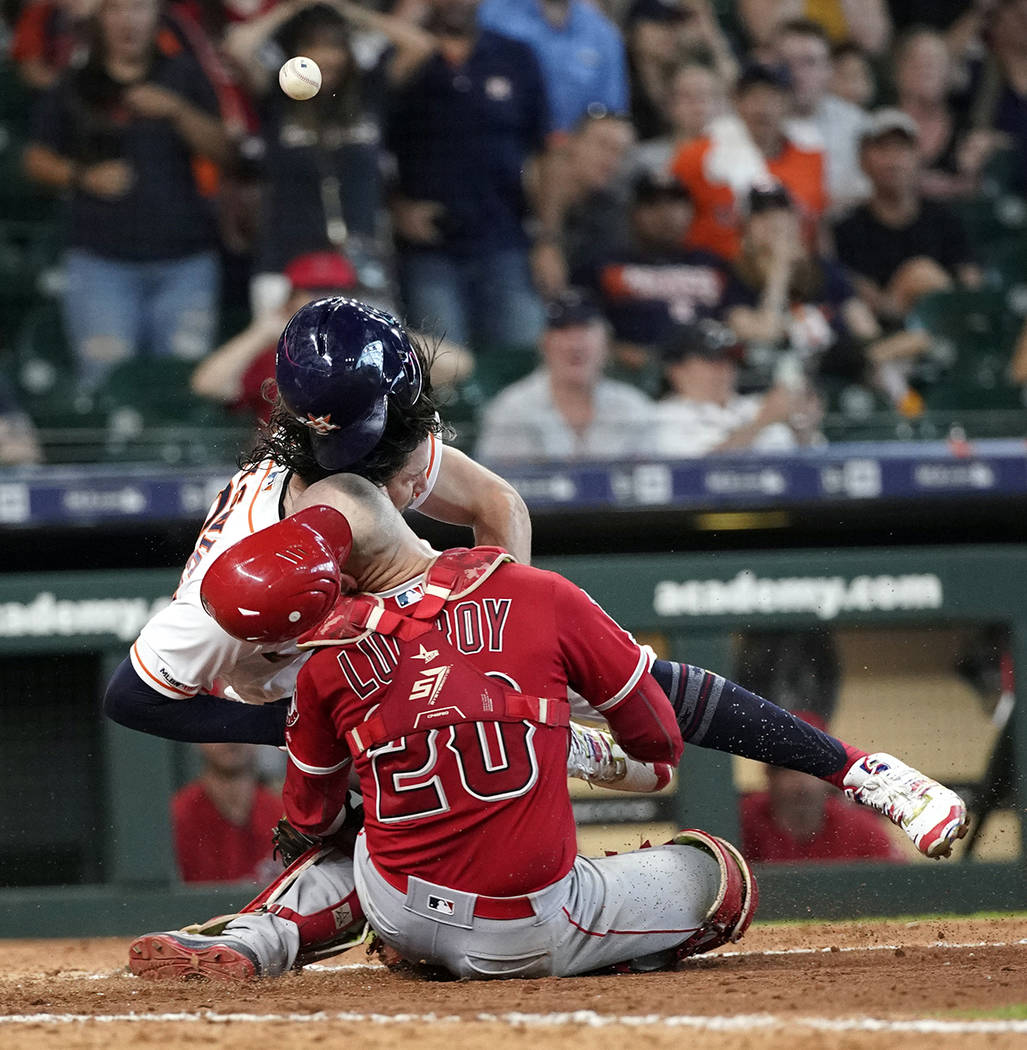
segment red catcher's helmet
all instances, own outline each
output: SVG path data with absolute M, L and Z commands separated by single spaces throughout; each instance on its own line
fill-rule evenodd
M 306 508 L 233 544 L 212 563 L 201 582 L 200 596 L 204 609 L 226 632 L 236 638 L 260 645 L 272 645 L 296 639 L 326 617 L 340 595 L 340 570 L 352 548 L 352 534 L 346 516 L 328 506 L 320 505 Z

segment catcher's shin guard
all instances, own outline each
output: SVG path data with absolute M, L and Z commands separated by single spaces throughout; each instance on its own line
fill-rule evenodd
M 367 930 L 366 921 L 355 890 L 313 913 L 304 915 L 281 903 L 282 899 L 304 873 L 338 852 L 335 846 L 316 845 L 305 851 L 259 894 L 237 913 L 215 917 L 204 923 L 186 927 L 183 932 L 214 937 L 223 933 L 230 922 L 250 914 L 272 914 L 297 924 L 300 935 L 300 946 L 295 966 L 299 967 L 314 961 L 338 954 L 364 941 Z
M 712 856 L 720 866 L 721 880 L 720 889 L 701 927 L 676 949 L 678 959 L 707 952 L 726 943 L 739 940 L 752 921 L 758 902 L 758 890 L 754 875 L 740 852 L 728 841 L 698 829 L 685 829 L 667 844 L 689 846 L 700 849 Z

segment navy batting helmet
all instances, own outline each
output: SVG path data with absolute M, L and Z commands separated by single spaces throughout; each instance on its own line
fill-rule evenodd
M 352 299 L 333 297 L 314 300 L 297 311 L 284 329 L 277 348 L 276 377 L 280 397 L 297 420 L 311 429 L 314 458 L 325 470 L 340 471 L 358 461 L 374 448 L 384 432 L 389 399 L 401 407 L 413 407 L 422 389 L 421 365 L 402 327 L 392 315 Z

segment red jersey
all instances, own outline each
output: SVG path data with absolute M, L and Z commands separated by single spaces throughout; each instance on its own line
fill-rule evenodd
M 507 561 L 445 603 L 428 632 L 412 640 L 368 632 L 353 643 L 317 650 L 301 671 L 285 732 L 290 758 L 284 797 L 287 815 L 301 830 L 320 836 L 333 830 L 345 793 L 352 751 L 343 737 L 353 729 L 363 735 L 380 720 L 403 719 L 418 727 L 442 716 L 451 724 L 419 728 L 360 750 L 354 756 L 364 801 L 368 851 L 385 874 L 414 876 L 456 889 L 495 896 L 513 896 L 538 890 L 567 874 L 576 856 L 576 833 L 566 780 L 568 742 L 566 697 L 569 684 L 606 715 L 625 749 L 641 759 L 677 762 L 683 745 L 670 702 L 648 672 L 648 654 L 580 589 L 558 575 Z M 544 697 L 543 711 L 563 710 L 562 718 L 493 718 L 505 701 L 503 685 L 525 702 Z M 423 593 L 424 581 L 387 599 L 385 609 L 402 612 Z
M 186 882 L 248 880 L 262 883 L 271 876 L 271 833 L 282 813 L 282 804 L 278 796 L 261 786 L 257 786 L 248 821 L 244 826 L 235 825 L 224 817 L 206 794 L 202 781 L 197 780 L 180 789 L 172 798 L 172 814 L 176 857 L 181 878 Z
M 252 412 L 260 422 L 268 422 L 273 406 L 275 391 L 270 389 L 271 402 L 264 395 L 264 385 L 269 379 L 274 380 L 277 344 L 270 344 L 249 365 L 242 376 L 240 397 L 230 406 L 233 410 Z
M 741 800 L 742 852 L 748 861 L 785 863 L 803 861 L 902 860 L 902 856 L 887 832 L 882 818 L 872 811 L 852 804 L 834 794 L 826 796 L 823 826 L 810 840 L 798 841 L 775 822 L 767 791 L 747 795 Z

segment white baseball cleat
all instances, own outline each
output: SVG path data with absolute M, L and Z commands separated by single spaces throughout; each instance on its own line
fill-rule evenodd
M 964 836 L 969 828 L 965 804 L 956 793 L 889 754 L 878 752 L 861 759 L 850 768 L 844 779 L 844 792 L 846 796 L 885 815 L 906 833 L 924 856 L 936 859 L 950 855 L 954 842 Z
M 570 742 L 568 760 L 568 775 L 592 783 L 607 784 L 622 779 L 626 772 L 627 756 L 608 734 L 598 729 L 572 722 L 570 726 Z
M 568 776 L 616 790 L 646 793 L 660 790 L 668 784 L 673 773 L 673 767 L 666 763 L 648 763 L 629 757 L 606 730 L 571 722 L 570 727 L 570 740 L 568 760 Z

